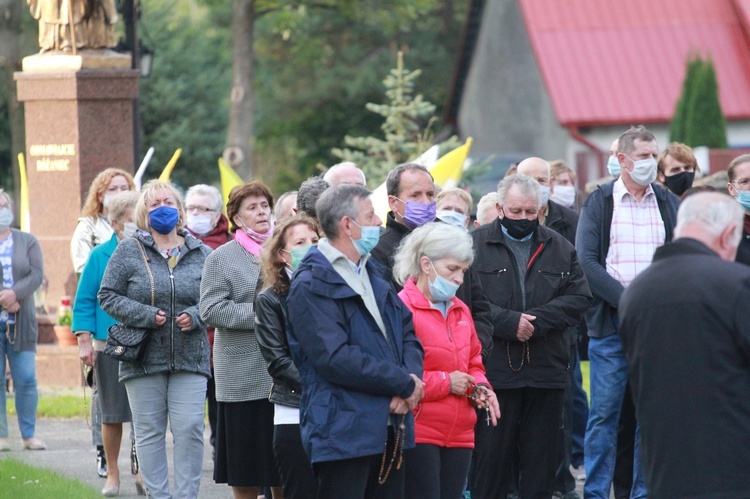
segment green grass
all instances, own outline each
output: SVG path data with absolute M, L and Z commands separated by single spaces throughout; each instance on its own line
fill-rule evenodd
M 85 404 L 82 390 L 78 391 L 68 390 L 56 393 L 45 393 L 44 390 L 40 391 L 37 416 L 44 418 L 85 418 L 90 404 L 90 390 L 87 388 Z M 16 414 L 14 397 L 7 397 L 7 402 L 8 412 L 15 416 Z
M 70 498 L 80 499 L 101 497 L 101 492 L 79 481 L 67 478 L 55 472 L 42 468 L 36 468 L 12 459 L 0 459 L 0 496 L 9 498 L 14 497 L 27 499 Z

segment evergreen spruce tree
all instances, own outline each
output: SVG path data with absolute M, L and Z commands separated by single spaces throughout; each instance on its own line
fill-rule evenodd
M 385 138 L 345 136 L 345 149 L 334 148 L 331 153 L 342 160 L 356 163 L 366 174 L 371 185 L 378 185 L 383 182 L 391 169 L 418 156 L 431 146 L 433 135 L 431 127 L 435 120 L 434 113 L 437 107 L 423 98 L 421 94 L 415 94 L 415 81 L 421 73 L 420 69 L 411 71 L 403 67 L 403 53 L 398 51 L 396 68 L 391 70 L 383 82 L 388 103 L 382 104 L 366 103 L 366 109 L 380 115 L 385 119 L 381 127 Z M 456 138 L 448 140 L 454 148 L 457 144 Z
M 670 124 L 670 142 L 685 142 L 685 123 L 687 106 L 691 96 L 691 92 L 699 72 L 702 65 L 702 61 L 698 55 L 692 55 L 688 58 L 685 78 L 683 82 L 682 93 L 676 105 L 676 109 Z
M 717 79 L 713 63 L 710 58 L 703 62 L 696 78 L 687 106 L 684 134 L 684 143 L 692 147 L 703 146 L 711 148 L 728 148 L 726 133 L 726 122 L 720 105 Z

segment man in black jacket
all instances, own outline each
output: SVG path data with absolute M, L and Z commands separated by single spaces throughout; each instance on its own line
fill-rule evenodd
M 521 478 L 519 489 L 521 497 L 552 497 L 557 462 L 556 451 L 565 388 L 569 383 L 569 340 L 566 330 L 578 324 L 590 303 L 591 295 L 573 245 L 557 232 L 539 225 L 538 212 L 542 204 L 538 181 L 524 175 L 511 175 L 499 183 L 498 190 L 498 211 L 503 217 L 472 232 L 477 256 L 473 266 L 491 303 L 494 348 L 486 365 L 488 379 L 496 391 L 503 416 L 503 423 L 495 427 L 477 426 L 477 477 L 472 495 L 481 498 L 506 497 L 508 487 L 508 470 L 516 448 L 520 453 L 519 474 Z
M 721 193 L 698 193 L 685 199 L 679 209 L 674 241 L 657 249 L 652 264 L 633 280 L 619 300 L 620 331 L 640 429 L 642 464 L 649 498 L 704 497 L 720 498 L 747 497 L 750 490 L 750 399 L 750 268 L 734 262 L 742 231 L 742 210 L 735 200 Z
M 554 490 L 555 496 L 565 499 L 578 499 L 579 495 L 575 492 L 576 480 L 570 470 L 573 433 L 573 395 L 574 391 L 586 402 L 586 395 L 582 387 L 582 378 L 579 364 L 578 345 L 579 324 L 568 329 L 567 333 L 570 345 L 570 366 L 569 371 L 570 383 L 565 389 L 563 416 L 563 423 L 559 431 L 558 450 L 558 460 Z M 542 205 L 539 211 L 539 223 L 553 230 L 567 239 L 575 247 L 575 237 L 578 221 L 578 214 L 574 211 L 563 206 L 551 200 L 550 196 L 553 192 L 550 164 L 546 160 L 536 157 L 531 157 L 519 162 L 517 169 L 518 173 L 534 178 L 539 183 L 542 196 Z M 588 418 L 588 410 L 582 417 L 581 426 L 585 429 L 586 422 Z M 586 430 L 583 430 L 580 437 L 581 444 Z
M 402 288 L 392 278 L 393 259 L 400 243 L 413 229 L 435 220 L 436 208 L 434 179 L 424 166 L 413 163 L 407 163 L 398 166 L 389 173 L 386 182 L 389 206 L 391 210 L 387 215 L 386 230 L 381 234 L 378 246 L 370 253 L 374 259 L 388 269 L 386 276 L 398 291 Z M 471 311 L 478 337 L 482 345 L 482 357 L 485 362 L 492 347 L 492 326 L 488 300 L 485 296 L 478 278 L 474 272 L 470 270 L 465 275 L 464 282 L 455 295 L 468 306 Z

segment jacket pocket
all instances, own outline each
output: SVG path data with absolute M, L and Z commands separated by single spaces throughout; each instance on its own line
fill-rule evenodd
M 505 266 L 494 268 L 475 268 L 478 275 L 487 299 L 493 304 L 503 308 L 511 308 L 511 304 L 513 299 L 515 286 L 514 278 L 515 274 L 512 269 Z

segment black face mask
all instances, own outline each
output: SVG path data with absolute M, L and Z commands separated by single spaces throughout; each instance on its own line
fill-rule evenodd
M 538 217 L 531 220 L 525 218 L 514 220 L 510 219 L 505 215 L 501 221 L 501 225 L 507 230 L 508 235 L 515 239 L 521 240 L 529 235 L 538 227 L 539 223 Z
M 669 190 L 679 197 L 692 186 L 695 174 L 695 171 L 685 171 L 665 178 L 665 184 Z

